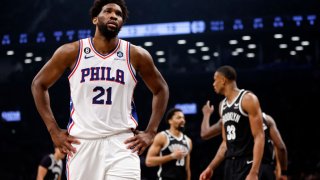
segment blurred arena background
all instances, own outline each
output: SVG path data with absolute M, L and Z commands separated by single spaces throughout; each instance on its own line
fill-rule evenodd
M 201 106 L 209 99 L 217 107 L 222 97 L 215 94 L 212 87 L 212 75 L 217 67 L 227 64 L 234 66 L 238 70 L 239 87 L 254 91 L 259 98 L 263 110 L 274 117 L 288 149 L 289 161 L 289 174 L 291 179 L 316 179 L 320 172 L 319 124 L 320 80 L 320 1 L 312 0 L 230 0 L 226 1 L 216 0 L 164 0 L 160 1 L 150 0 L 126 0 L 130 12 L 128 21 L 120 33 L 120 37 L 149 50 L 157 66 L 169 84 L 170 98 L 168 108 L 178 106 L 186 110 L 186 133 L 193 140 L 194 148 L 191 157 L 192 178 L 196 179 L 213 157 L 220 143 L 220 138 L 203 141 L 200 137 L 200 126 L 202 118 Z M 53 151 L 51 139 L 35 108 L 30 89 L 31 82 L 34 76 L 49 58 L 57 47 L 64 43 L 93 35 L 94 30 L 89 17 L 89 10 L 93 1 L 57 0 L 41 0 L 15 1 L 3 0 L 0 9 L 0 87 L 0 156 L 0 180 L 22 180 L 35 179 L 38 163 L 43 155 Z M 69 110 L 69 93 L 67 75 L 50 89 L 52 107 L 59 123 L 63 128 L 67 125 Z M 136 89 L 135 99 L 139 118 L 139 129 L 144 129 L 150 114 L 151 96 L 143 83 L 139 83 Z M 144 155 L 141 155 L 142 179 L 154 179 L 156 169 L 144 167 Z M 215 123 L 218 116 L 216 111 L 210 122 Z M 163 121 L 158 130 L 162 130 L 167 127 Z

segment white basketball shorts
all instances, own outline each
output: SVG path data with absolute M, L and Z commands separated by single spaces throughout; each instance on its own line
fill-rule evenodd
M 140 180 L 141 173 L 140 166 L 140 160 L 137 152 L 133 153 L 128 149 L 124 143 L 125 140 L 133 136 L 133 132 L 127 132 L 119 134 L 113 135 L 105 138 L 97 139 L 79 139 L 81 144 L 72 144 L 77 150 L 73 157 L 67 156 L 66 175 L 68 180 Z

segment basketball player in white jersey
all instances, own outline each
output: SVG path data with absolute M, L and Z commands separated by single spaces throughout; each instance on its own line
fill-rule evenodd
M 128 15 L 127 7 L 124 0 L 96 0 L 90 10 L 92 22 L 96 27 L 94 36 L 71 43 L 65 44 L 58 48 L 51 58 L 42 68 L 35 77 L 32 83 L 32 91 L 37 109 L 41 116 L 48 130 L 55 145 L 67 154 L 67 179 L 93 179 L 97 180 L 106 179 L 140 179 L 140 161 L 138 156 L 151 144 L 156 133 L 161 119 L 166 108 L 169 95 L 168 87 L 164 79 L 155 66 L 149 51 L 118 38 L 118 34 Z M 70 115 L 67 130 L 60 129 L 51 110 L 48 90 L 61 76 L 66 70 L 70 70 L 69 78 L 70 88 Z M 153 95 L 152 104 L 152 111 L 148 126 L 144 131 L 136 131 L 138 125 L 133 100 L 134 89 L 137 83 L 136 74 L 139 74 Z

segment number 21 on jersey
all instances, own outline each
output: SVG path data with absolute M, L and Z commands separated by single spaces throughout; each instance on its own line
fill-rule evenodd
M 92 102 L 94 104 L 105 104 L 109 105 L 112 104 L 111 96 L 112 94 L 112 87 L 110 87 L 106 89 L 104 89 L 104 88 L 100 86 L 96 86 L 93 90 L 93 92 L 97 92 L 97 94 L 93 97 Z

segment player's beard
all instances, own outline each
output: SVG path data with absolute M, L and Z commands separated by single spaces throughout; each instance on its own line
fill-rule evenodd
M 117 36 L 121 29 L 121 26 L 119 26 L 111 30 L 107 27 L 105 26 L 107 25 L 100 23 L 102 24 L 99 24 L 97 25 L 99 30 L 105 38 L 110 39 L 115 38 Z
M 178 128 L 179 131 L 183 133 L 185 131 L 185 127 L 180 125 Z

